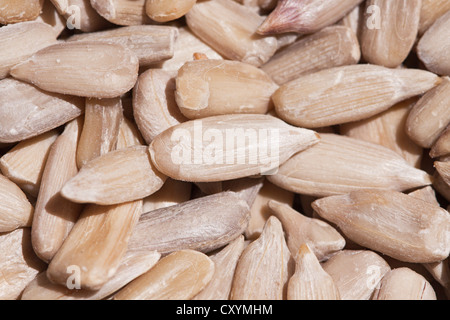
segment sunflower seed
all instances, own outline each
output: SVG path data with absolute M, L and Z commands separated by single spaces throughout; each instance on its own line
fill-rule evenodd
M 145 8 L 145 4 L 146 0 L 89 0 L 92 6 L 102 17 L 111 22 L 117 25 L 121 25 L 126 26 L 147 24 L 151 22 L 150 18 L 146 15 Z
M 321 70 L 345 65 L 356 64 L 360 58 L 360 50 L 358 41 L 355 35 L 351 29 L 343 26 L 331 26 L 311 35 L 301 38 L 293 44 L 281 51 L 277 53 L 266 63 L 261 67 L 277 84 L 281 85 L 293 80 L 303 75 L 316 72 Z
M 323 218 L 336 224 L 345 235 L 355 242 L 367 248 L 380 252 L 401 261 L 416 263 L 427 263 L 440 261 L 448 257 L 450 250 L 450 214 L 440 207 L 404 194 L 388 190 L 359 190 L 345 195 L 333 196 L 316 200 L 312 205 L 315 211 Z
M 6 1 L 2 0 L 0 4 L 0 24 L 10 24 L 20 22 L 28 21 L 36 19 L 39 15 L 42 9 L 44 0 L 22 0 Z
M 443 179 L 444 182 L 447 183 L 448 186 L 450 186 L 450 161 L 444 162 L 436 161 L 434 164 L 439 174 Z
M 274 54 L 277 49 L 277 39 L 274 37 L 263 37 L 255 35 L 255 31 L 264 19 L 247 7 L 241 5 L 233 1 L 223 0 L 215 0 L 213 1 L 199 2 L 192 8 L 186 16 L 186 20 L 189 27 L 197 36 L 225 57 L 231 60 L 235 60 L 254 65 L 259 66 L 266 62 Z
M 439 194 L 443 196 L 447 201 L 450 201 L 450 186 L 446 183 L 441 175 L 436 171 L 434 175 L 433 176 L 433 186 Z
M 419 31 L 419 36 L 423 35 L 434 22 L 438 19 L 444 14 L 450 10 L 450 3 L 446 0 L 422 0 Z
M 292 273 L 293 260 L 285 241 L 281 223 L 276 217 L 272 216 L 268 220 L 260 237 L 248 245 L 244 250 L 238 262 L 234 277 L 230 296 L 230 300 L 283 300 L 286 296 L 286 288 L 288 280 Z
M 18 79 L 32 83 L 44 90 L 52 92 L 88 97 L 103 98 L 112 98 L 120 96 L 130 90 L 134 85 L 138 76 L 138 58 L 128 49 L 120 45 L 111 43 L 82 41 L 84 42 L 66 42 L 50 46 L 37 52 L 29 59 L 15 66 L 11 71 L 11 75 Z
M 174 20 L 179 18 L 185 15 L 195 4 L 198 0 L 171 0 L 167 1 L 155 0 L 147 0 L 146 3 L 146 12 L 149 17 L 153 20 L 159 22 L 166 22 Z
M 312 74 L 303 76 L 280 87 L 273 97 L 277 114 L 286 121 L 294 125 L 309 128 L 323 127 L 366 119 L 388 109 L 399 102 L 424 93 L 440 83 L 440 78 L 433 74 L 424 70 L 408 69 L 391 69 L 379 66 L 363 64 L 364 65 L 343 66 L 320 71 Z
M 57 37 L 60 36 L 66 27 L 66 21 L 59 13 L 56 8 L 52 3 L 50 0 L 45 0 L 44 3 L 41 13 L 37 19 L 34 21 L 46 23 L 52 27 Z
M 175 180 L 168 178 L 160 190 L 149 196 L 144 199 L 143 208 L 143 213 L 146 213 L 155 210 L 179 204 L 190 200 L 191 194 L 192 184 L 186 182 Z
M 432 158 L 436 158 L 442 156 L 449 155 L 450 153 L 450 124 L 442 133 L 433 145 L 430 151 L 430 155 Z
M 295 273 L 290 279 L 288 283 L 287 300 L 340 300 L 340 296 L 339 291 L 334 282 L 333 278 L 325 272 L 314 254 L 307 244 L 302 244 L 299 249 L 295 259 L 296 263 Z
M 446 258 L 448 259 L 438 262 L 434 263 L 424 264 L 424 266 L 427 270 L 433 277 L 446 291 L 447 297 L 449 297 L 450 291 L 450 269 L 449 258 Z
M 432 184 L 431 178 L 426 172 L 410 166 L 400 155 L 385 147 L 372 143 L 334 134 L 321 134 L 322 139 L 318 144 L 302 152 L 295 155 L 283 164 L 275 175 L 268 176 L 269 180 L 276 185 L 292 192 L 318 197 L 347 193 L 354 190 L 365 189 L 389 189 L 403 191 Z
M 432 186 L 426 186 L 428 187 L 421 188 L 412 192 L 408 193 L 408 195 L 427 202 L 436 206 L 441 206 L 436 197 L 436 194 Z
M 436 294 L 430 283 L 421 275 L 408 268 L 398 268 L 392 270 L 385 274 L 382 280 L 381 280 L 379 289 L 375 290 L 372 300 L 436 300 Z
M 362 2 L 361 4 L 357 6 L 352 10 L 343 18 L 336 24 L 348 27 L 352 30 L 359 40 L 361 33 L 362 29 L 364 20 L 365 2 Z
M 204 288 L 209 283 L 213 276 L 215 267 L 213 262 L 205 254 L 191 250 L 180 250 L 169 255 L 160 260 L 152 269 L 129 284 L 114 296 L 114 300 L 187 300 L 192 298 Z
M 385 274 L 391 270 L 387 262 L 379 255 L 369 250 L 343 250 L 338 253 L 322 264 L 323 269 L 333 278 L 334 282 L 338 289 L 342 300 L 369 300 L 372 294 Z
M 76 154 L 77 146 L 83 123 L 82 116 L 67 124 L 64 131 L 56 140 L 50 149 L 43 173 L 32 226 L 32 240 L 33 248 L 38 256 L 46 262 L 50 261 L 59 249 L 64 241 L 81 213 L 82 207 L 65 199 L 60 195 L 60 191 L 65 182 L 77 174 L 78 170 L 76 163 Z
M 181 67 L 176 78 L 176 87 L 175 96 L 177 104 L 184 116 L 190 119 L 195 119 L 218 115 L 243 113 L 260 114 L 266 114 L 273 106 L 271 102 L 271 96 L 279 88 L 265 72 L 251 65 L 236 61 L 210 60 L 200 60 L 196 61 L 188 62 Z
M 118 150 L 123 149 L 134 146 L 139 146 L 144 145 L 144 140 L 141 135 L 138 129 L 134 123 L 125 117 L 124 117 L 120 126 L 116 149 Z

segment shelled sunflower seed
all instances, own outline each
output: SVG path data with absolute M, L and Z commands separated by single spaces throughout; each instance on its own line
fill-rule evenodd
M 0 1 L 0 299 L 47 300 L 133 300 L 137 299 L 216 300 L 442 300 L 450 298 L 450 143 L 448 36 L 449 0 L 332 0 L 64 0 Z

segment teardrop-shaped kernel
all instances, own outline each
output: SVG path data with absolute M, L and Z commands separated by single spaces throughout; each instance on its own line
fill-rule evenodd
M 287 300 L 340 300 L 340 296 L 339 291 L 334 282 L 333 278 L 325 272 L 314 254 L 307 244 L 302 244 L 300 247 L 295 259 L 296 263 L 295 273 L 290 279 L 288 284 L 287 295 Z
M 371 300 L 436 300 L 436 294 L 430 283 L 421 275 L 408 268 L 398 268 L 390 271 L 386 274 L 384 276 L 380 283 L 379 288 L 376 289 Z
M 316 256 L 319 261 L 326 260 L 335 253 L 343 249 L 345 245 L 345 240 L 334 228 L 324 221 L 307 217 L 298 212 L 288 205 L 273 201 L 269 201 L 268 206 L 277 218 L 282 222 L 286 235 L 287 242 L 290 252 L 298 252 L 303 244 L 307 244 L 309 248 Z
M 255 114 L 266 114 L 272 107 L 271 96 L 278 87 L 265 72 L 260 69 L 248 64 L 236 61 L 210 60 L 200 60 L 196 61 L 188 62 L 181 67 L 176 78 L 176 89 L 175 93 L 176 101 L 183 115 L 190 119 L 195 119 L 218 115 L 244 113 Z
M 175 179 L 194 182 L 211 182 L 229 180 L 260 174 L 269 173 L 283 163 L 293 155 L 317 143 L 320 139 L 316 132 L 291 126 L 276 118 L 268 115 L 237 114 L 233 115 L 213 116 L 198 120 L 191 120 L 170 128 L 155 138 L 149 148 L 153 162 L 159 171 Z
M 383 253 L 403 262 L 426 263 L 440 261 L 448 257 L 450 250 L 450 240 L 448 236 L 450 228 L 450 214 L 440 207 L 402 193 L 388 190 L 358 190 L 348 194 L 323 198 L 315 201 L 312 206 L 319 215 L 330 222 L 335 223 L 344 234 L 353 241 L 362 246 Z
M 366 119 L 376 114 L 383 112 L 399 102 L 424 93 L 442 82 L 439 77 L 428 71 L 412 69 L 391 69 L 374 65 L 362 64 L 338 67 L 320 71 L 312 74 L 303 76 L 280 87 L 273 96 L 276 111 L 280 118 L 294 125 L 309 128 L 316 128 L 345 123 Z
M 112 98 L 120 96 L 133 88 L 138 76 L 139 62 L 135 54 L 121 45 L 101 42 L 66 42 L 50 46 L 37 52 L 29 59 L 14 67 L 11 71 L 11 75 L 17 79 L 29 82 L 46 91 L 85 97 L 104 98 Z
M 146 12 L 149 17 L 153 20 L 159 22 L 166 22 L 174 20 L 179 18 L 185 15 L 195 4 L 198 0 L 147 0 L 146 3 Z
M 291 274 L 292 264 L 291 255 L 285 241 L 281 223 L 276 217 L 272 216 L 268 220 L 262 233 L 258 239 L 250 243 L 244 250 L 238 262 L 235 273 L 231 292 L 230 296 L 230 300 L 283 300 L 286 296 L 285 287 Z
M 84 166 L 77 175 L 67 182 L 61 190 L 61 194 L 66 198 L 77 203 L 95 203 L 101 205 L 107 205 L 118 204 L 144 198 L 159 190 L 163 185 L 167 177 L 162 174 L 155 169 L 152 163 L 146 146 L 136 146 L 110 152 L 91 161 Z
M 153 268 L 143 275 L 133 281 L 121 290 L 114 296 L 114 300 L 187 300 L 192 298 L 204 288 L 211 280 L 214 273 L 215 265 L 205 254 L 191 250 L 180 250 L 169 255 L 161 259 Z

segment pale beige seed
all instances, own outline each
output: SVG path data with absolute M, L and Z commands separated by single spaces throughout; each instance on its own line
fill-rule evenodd
M 11 24 L 20 22 L 29 21 L 36 19 L 39 15 L 42 9 L 44 0 L 13 0 L 15 1 L 7 0 L 0 0 L 0 24 Z
M 21 189 L 14 183 L 4 176 L 0 174 L 0 233 L 12 231 L 18 228 L 31 226 L 34 211 L 33 207 Z
M 400 155 L 413 167 L 420 168 L 423 152 L 422 148 L 411 141 L 405 130 L 398 128 L 405 128 L 406 122 L 412 108 L 418 100 L 417 97 L 400 102 L 387 110 L 368 119 L 344 124 L 340 126 L 340 133 L 347 136 L 358 139 L 379 144 L 388 148 L 396 152 Z
M 382 253 L 401 261 L 416 263 L 427 263 L 440 261 L 448 257 L 450 250 L 450 214 L 440 207 L 402 193 L 389 190 L 359 190 L 345 195 L 333 196 L 316 200 L 312 205 L 315 211 L 323 218 L 337 225 L 342 232 L 353 241 L 362 246 Z
M 84 32 L 92 32 L 100 30 L 111 27 L 111 24 L 98 14 L 92 7 L 89 0 L 51 0 L 54 5 L 58 11 L 65 19 L 65 23 L 67 27 L 71 30 L 78 29 Z
M 16 300 L 20 298 L 22 292 L 29 283 L 35 278 L 37 274 L 45 270 L 46 265 L 35 255 L 31 246 L 30 232 L 30 228 L 22 228 L 8 233 L 0 234 L 0 251 L 2 255 L 0 262 L 0 300 Z
M 254 177 L 244 178 L 232 180 L 224 181 L 222 183 L 222 187 L 223 191 L 232 191 L 237 193 L 240 197 L 242 199 L 247 202 L 250 209 L 253 205 L 258 195 L 263 186 L 265 179 L 262 177 L 258 177 Z
M 48 156 L 50 148 L 57 138 L 60 133 L 56 130 L 51 130 L 51 131 L 30 139 L 22 141 L 4 155 L 0 160 L 0 169 L 2 173 L 27 193 L 36 198 L 37 198 L 40 188 L 41 179 Z
M 264 22 L 258 29 L 258 34 L 275 34 L 289 32 L 295 32 L 303 34 L 307 34 L 316 32 L 339 21 L 355 7 L 360 4 L 363 0 L 348 0 L 338 1 L 316 0 L 279 0 L 277 5 Z
M 292 258 L 284 238 L 284 235 L 281 223 L 276 217 L 272 216 L 268 220 L 260 237 L 256 240 L 250 243 L 244 250 L 237 264 L 230 295 L 230 300 L 283 300 L 286 296 L 286 285 L 292 273 Z
M 178 19 L 185 15 L 195 4 L 198 0 L 146 0 L 146 12 L 149 17 L 153 20 L 159 22 L 166 22 Z
M 249 206 L 237 193 L 229 191 L 199 198 L 176 205 L 148 212 L 142 215 L 138 224 L 134 230 L 129 246 L 130 249 L 149 250 L 155 250 L 163 254 L 183 249 L 190 249 L 205 252 L 209 252 L 224 246 L 242 234 L 248 224 L 249 216 Z
M 13 68 L 10 73 L 15 78 L 32 83 L 45 91 L 88 97 L 103 98 L 112 98 L 120 96 L 130 90 L 136 82 L 138 75 L 139 62 L 135 54 L 128 49 L 120 45 L 111 43 L 82 41 L 84 42 L 66 42 L 50 46 L 35 53 L 32 57 Z
M 291 206 L 292 206 L 294 202 L 294 193 L 283 189 L 271 183 L 269 180 L 265 179 L 262 187 L 258 193 L 251 208 L 251 215 L 250 219 L 249 224 L 245 232 L 245 238 L 254 240 L 259 237 L 263 229 L 266 222 L 271 215 L 272 214 L 267 203 L 272 200 Z
M 365 2 L 363 2 L 359 5 L 354 7 L 354 9 L 352 10 L 338 22 L 337 21 L 337 25 L 340 25 L 348 27 L 352 30 L 359 40 L 362 30 L 363 24 L 366 20 L 364 18 L 365 6 Z
M 346 243 L 344 238 L 331 226 L 327 223 L 321 220 L 307 217 L 287 205 L 272 200 L 267 203 L 271 211 L 282 223 L 290 253 L 297 253 L 302 250 L 302 245 L 306 244 L 311 252 L 314 253 L 319 261 L 323 261 L 328 259 L 334 254 L 344 248 Z
M 281 85 L 293 80 L 303 75 L 338 66 L 349 65 L 358 63 L 361 55 L 358 40 L 355 34 L 350 28 L 342 26 L 330 26 L 318 32 L 308 36 L 303 37 L 283 50 L 277 53 L 266 63 L 261 67 L 277 84 Z
M 316 256 L 307 244 L 302 244 L 299 249 L 295 259 L 296 265 L 295 272 L 288 282 L 287 296 L 287 300 L 340 300 L 340 295 L 332 277 L 324 271 Z
M 198 294 L 192 300 L 228 300 L 232 285 L 235 270 L 240 256 L 245 247 L 243 234 L 230 243 L 216 254 L 210 256 L 210 259 L 215 263 L 215 269 L 213 277 L 206 287 Z
M 60 193 L 62 187 L 67 181 L 77 174 L 78 170 L 76 163 L 76 151 L 84 120 L 80 117 L 67 124 L 64 131 L 53 144 L 49 152 L 43 173 L 32 226 L 32 242 L 33 248 L 38 256 L 44 261 L 49 262 L 59 249 L 77 220 L 82 210 L 82 207 L 63 198 Z
M 100 300 L 106 298 L 120 289 L 136 278 L 148 271 L 157 263 L 160 257 L 159 253 L 154 251 L 148 252 L 137 252 L 127 252 L 120 265 L 116 273 L 100 290 L 96 291 L 77 289 L 69 289 L 76 284 L 70 281 L 70 286 L 54 284 L 48 280 L 45 272 L 40 274 L 26 287 L 21 296 L 21 300 Z
M 433 145 L 450 122 L 450 110 L 448 106 L 450 103 L 450 77 L 443 77 L 440 85 L 427 92 L 415 105 L 412 109 L 408 117 L 406 124 L 406 131 L 410 138 L 417 144 L 425 148 L 429 148 Z
M 450 2 L 447 0 L 422 0 L 422 3 L 420 16 L 419 35 L 423 35 L 434 22 L 438 19 L 444 14 L 450 10 Z
M 123 114 L 121 100 L 120 98 L 112 98 L 110 99 L 86 99 L 86 106 L 85 111 L 84 124 L 77 150 L 77 162 L 78 168 L 82 168 L 85 164 L 94 159 L 111 151 L 115 150 L 119 133 L 120 126 L 123 119 Z
M 322 139 L 318 144 L 294 156 L 284 163 L 276 174 L 268 177 L 271 182 L 283 188 L 292 192 L 318 197 L 347 193 L 354 190 L 365 189 L 387 189 L 403 191 L 432 184 L 431 177 L 424 171 L 415 168 L 410 165 L 397 153 L 380 145 L 356 139 L 334 134 L 321 134 Z
M 166 71 L 157 69 L 150 69 L 141 74 L 133 90 L 133 110 L 134 118 L 139 129 L 146 142 L 150 144 L 156 136 L 171 127 L 187 120 L 181 113 L 175 101 L 175 79 L 170 76 Z
M 450 270 L 449 257 L 445 260 L 434 263 L 424 264 L 425 269 L 433 276 L 433 278 L 446 290 L 447 298 L 450 292 Z
M 366 23 L 363 23 L 361 38 L 360 38 L 362 54 L 366 62 L 391 68 L 395 68 L 402 64 L 409 54 L 415 42 L 418 31 L 422 0 L 401 0 L 393 2 L 389 0 L 370 0 L 366 2 L 366 12 L 372 12 L 368 9 L 375 6 L 379 15 L 373 18 L 371 13 L 367 13 L 365 16 Z M 380 26 L 375 26 L 368 20 L 375 19 L 380 19 Z
M 434 164 L 437 170 L 437 171 L 442 178 L 445 183 L 447 183 L 448 186 L 450 186 L 450 161 L 444 162 L 438 161 L 434 163 Z
M 66 183 L 60 193 L 67 199 L 79 203 L 95 203 L 101 205 L 111 205 L 145 198 L 159 190 L 164 184 L 166 177 L 155 169 L 150 159 L 147 146 L 135 146 L 124 149 L 113 151 L 92 160 L 81 168 L 80 172 L 73 178 Z
M 48 279 L 54 283 L 65 285 L 71 276 L 70 267 L 77 266 L 80 272 L 79 276 L 81 289 L 98 290 L 104 285 L 115 275 L 126 252 L 131 234 L 142 212 L 142 200 L 130 202 L 110 206 L 88 205 L 84 210 L 65 241 L 50 263 L 47 272 Z
M 45 92 L 33 86 L 20 81 L 8 78 L 0 81 L 0 142 L 8 143 L 22 141 L 34 137 L 58 127 L 76 118 L 84 112 L 84 99 L 76 97 L 66 96 L 59 94 L 54 94 Z
M 213 1 L 199 2 L 192 8 L 186 16 L 186 20 L 189 27 L 193 32 L 197 36 L 225 57 L 231 60 L 235 60 L 258 66 L 262 65 L 274 54 L 277 49 L 277 39 L 274 37 L 262 37 L 255 34 L 256 30 L 263 20 L 263 18 L 249 8 L 232 1 L 224 0 L 215 0 Z
M 374 65 L 363 64 L 361 65 L 343 66 L 320 71 L 315 73 L 303 76 L 282 86 L 273 94 L 273 99 L 278 116 L 291 124 L 308 128 L 316 128 L 345 123 L 366 119 L 388 109 L 397 103 L 407 99 L 424 93 L 440 83 L 440 78 L 432 73 L 423 70 L 413 69 L 391 69 Z
M 436 206 L 440 206 L 440 204 L 437 199 L 436 197 L 436 193 L 432 186 L 428 186 L 416 190 L 412 192 L 408 193 L 408 195 L 427 202 Z
M 178 33 L 178 28 L 166 26 L 140 25 L 138 26 L 132 26 L 116 28 L 103 31 L 77 34 L 69 38 L 67 41 L 99 41 L 116 43 L 128 48 L 138 57 L 140 66 L 145 67 L 172 58 L 174 54 L 174 48 Z
M 158 67 L 169 73 L 171 77 L 176 77 L 179 69 L 183 65 L 188 61 L 193 60 L 193 55 L 196 53 L 201 53 L 205 55 L 210 59 L 223 59 L 222 56 L 192 33 L 188 27 L 185 26 L 178 28 L 179 34 L 174 47 L 174 54 L 172 58 L 157 65 L 154 67 Z
M 43 8 L 40 14 L 35 21 L 46 23 L 52 27 L 56 35 L 59 36 L 63 32 L 66 27 L 66 21 L 62 15 L 61 16 L 53 3 L 49 0 L 44 0 Z
M 430 155 L 433 159 L 434 158 L 442 156 L 450 155 L 450 124 L 442 133 L 433 145 L 430 151 Z
M 130 120 L 124 117 L 120 126 L 116 149 L 118 150 L 133 146 L 137 146 L 144 145 L 145 142 L 140 133 L 136 125 Z
M 294 33 L 285 33 L 287 34 L 282 34 L 274 36 L 277 38 L 277 52 L 283 49 L 292 44 L 300 37 L 298 34 Z
M 384 276 L 380 283 L 379 288 L 376 289 L 371 300 L 436 300 L 436 294 L 430 283 L 421 275 L 408 268 L 398 268 L 390 271 L 386 274 Z
M 293 127 L 274 117 L 267 115 L 236 114 L 238 115 L 229 115 L 208 117 L 201 120 L 192 120 L 173 127 L 165 131 L 153 140 L 149 148 L 153 163 L 163 173 L 175 179 L 194 182 L 212 182 L 236 179 L 269 172 L 276 169 L 294 154 L 306 149 L 320 141 L 318 134 L 310 130 Z
M 420 40 L 417 46 L 417 52 L 418 56 L 428 70 L 437 74 L 450 76 L 450 59 L 447 53 L 450 46 L 450 11 L 439 18 L 425 33 Z
M 272 94 L 279 88 L 265 72 L 252 65 L 236 61 L 210 60 L 199 60 L 185 63 L 180 69 L 176 81 L 176 85 L 175 98 L 178 106 L 183 115 L 190 119 L 196 119 L 219 115 L 230 114 L 266 114 L 273 106 L 271 99 Z
M 136 25 L 147 24 L 151 22 L 145 11 L 145 4 L 146 0 L 89 0 L 92 6 L 102 17 L 111 22 L 117 25 L 121 25 L 126 26 Z
M 367 250 L 343 250 L 332 257 L 322 265 L 323 269 L 332 277 L 339 291 L 342 300 L 369 300 L 378 284 L 385 274 L 391 270 L 387 262 L 380 256 L 374 252 Z
M 120 291 L 114 296 L 114 300 L 188 300 L 192 298 L 204 288 L 211 280 L 213 276 L 215 268 L 214 262 L 204 254 L 191 250 L 180 250 L 169 255 L 160 260 L 150 271 L 136 279 Z
M 192 184 L 185 182 L 168 178 L 160 190 L 149 196 L 143 199 L 143 213 L 146 213 L 155 210 L 179 204 L 190 200 L 191 196 Z
M 0 41 L 2 45 L 0 49 L 0 79 L 7 77 L 12 67 L 24 61 L 36 52 L 46 47 L 56 43 L 56 34 L 50 26 L 44 23 L 31 21 L 33 22 L 27 22 L 8 25 L 0 28 Z

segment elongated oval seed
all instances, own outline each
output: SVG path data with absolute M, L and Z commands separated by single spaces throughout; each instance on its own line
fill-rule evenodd
M 192 300 L 228 300 L 237 263 L 241 254 L 245 247 L 243 234 L 241 235 L 216 254 L 209 257 L 215 263 L 215 269 L 213 277 L 206 287 L 197 295 Z
M 257 114 L 266 114 L 272 106 L 271 97 L 278 87 L 265 72 L 251 65 L 236 61 L 210 60 L 199 60 L 197 61 L 188 62 L 181 67 L 176 78 L 176 90 L 175 95 L 176 101 L 183 115 L 190 119 L 195 119 L 218 115 L 244 113 Z
M 51 148 L 45 165 L 33 220 L 32 229 L 32 242 L 33 248 L 37 255 L 44 261 L 49 262 L 60 248 L 66 238 L 77 220 L 82 210 L 82 206 L 69 201 L 63 198 L 60 193 L 62 187 L 67 181 L 77 174 L 78 170 L 76 163 L 76 152 L 83 123 L 82 116 L 67 124 L 64 131 L 53 144 Z
M 288 283 L 287 300 L 340 300 L 340 295 L 332 277 L 324 271 L 312 250 L 308 246 L 307 244 L 302 244 L 300 247 L 295 259 L 296 263 L 295 273 L 290 279 Z
M 209 117 L 199 120 L 192 120 L 173 127 L 165 131 L 152 142 L 149 149 L 155 166 L 163 173 L 175 179 L 196 182 L 209 182 L 229 180 L 265 173 L 277 168 L 294 154 L 310 147 L 319 141 L 319 136 L 314 131 L 293 127 L 274 117 L 267 115 L 250 115 L 240 114 Z
M 425 65 L 427 69 L 437 74 L 450 76 L 450 59 L 447 53 L 450 45 L 450 11 L 449 11 L 438 19 L 427 31 L 420 40 L 417 47 L 417 53 L 419 58 Z
M 176 103 L 174 94 L 175 90 L 175 80 L 166 71 L 150 69 L 140 75 L 136 84 L 133 90 L 133 112 L 135 121 L 146 142 L 150 144 L 156 136 L 169 128 L 187 120 L 181 113 Z
M 174 45 L 178 35 L 177 28 L 166 26 L 140 25 L 142 26 L 131 26 L 111 29 L 109 30 L 90 33 L 83 33 L 72 36 L 66 41 L 99 41 L 116 43 L 128 48 L 138 57 L 140 66 L 147 66 L 153 63 L 157 63 L 172 58 L 174 54 Z
M 162 187 L 166 179 L 166 177 L 155 169 L 152 163 L 146 146 L 137 146 L 124 149 L 113 151 L 95 159 L 86 164 L 75 177 L 68 181 L 61 190 L 61 194 L 66 198 L 74 202 L 81 203 L 95 203 L 101 205 L 111 205 L 145 198 L 157 191 Z
M 145 11 L 145 4 L 146 0 L 89 0 L 92 6 L 102 17 L 111 22 L 117 25 L 129 26 L 134 25 L 139 25 L 146 24 L 151 22 Z
M 249 205 L 235 192 L 223 192 L 216 194 L 199 198 L 176 205 L 148 212 L 142 216 L 134 231 L 129 244 L 129 249 L 150 250 L 155 250 L 163 254 L 169 253 L 181 249 L 189 249 L 206 252 L 222 247 L 242 234 L 248 224 L 249 214 Z
M 369 300 L 378 284 L 385 274 L 391 270 L 387 262 L 380 256 L 374 252 L 367 250 L 344 250 L 339 252 L 328 260 L 322 265 L 323 269 L 332 277 L 339 291 L 342 300 Z
M 450 10 L 450 2 L 447 0 L 422 0 L 421 12 L 420 17 L 419 36 L 423 35 L 434 22 L 438 19 L 444 14 Z
M 408 117 L 406 124 L 406 131 L 410 138 L 417 144 L 425 148 L 430 148 L 447 126 L 450 122 L 450 108 L 448 108 L 450 101 L 450 77 L 443 77 L 440 85 L 430 90 L 418 101 L 412 109 Z
M 0 300 L 17 300 L 25 288 L 36 276 L 36 275 L 44 270 L 46 266 L 34 253 L 31 244 L 30 228 L 22 228 L 11 232 L 3 234 L 0 233 L 0 251 L 2 255 L 0 262 L 0 291 Z
M 436 294 L 430 283 L 421 275 L 408 268 L 398 268 L 390 271 L 386 274 L 384 276 L 380 283 L 379 288 L 376 289 L 371 300 L 436 300 Z
M 44 0 L 24 0 L 4 1 L 4 0 L 0 2 L 0 24 L 11 24 L 26 21 L 30 21 L 36 19 L 40 13 L 42 9 Z
M 321 134 L 322 139 L 318 144 L 294 156 L 284 163 L 276 174 L 268 177 L 271 182 L 293 192 L 319 197 L 347 193 L 354 190 L 372 188 L 403 191 L 431 184 L 431 177 L 425 172 L 409 165 L 400 155 L 385 147 L 372 143 L 333 134 Z
M 195 4 L 197 0 L 147 0 L 146 3 L 146 13 L 152 20 L 160 22 L 166 22 L 174 20 L 179 18 L 185 15 Z
M 291 255 L 285 241 L 281 223 L 276 217 L 272 216 L 268 220 L 260 237 L 248 245 L 244 250 L 238 262 L 236 269 L 230 296 L 230 300 L 283 300 L 286 295 L 286 285 L 292 271 L 292 264 Z
M 186 20 L 189 27 L 197 36 L 225 57 L 231 60 L 235 60 L 259 66 L 266 62 L 274 54 L 277 49 L 277 39 L 274 37 L 262 37 L 254 34 L 256 30 L 262 21 L 263 18 L 248 8 L 233 1 L 223 0 L 217 0 L 196 3 L 186 16 Z
M 331 226 L 326 222 L 316 219 L 306 217 L 289 206 L 275 201 L 269 201 L 268 206 L 277 218 L 282 222 L 286 235 L 287 242 L 290 252 L 298 253 L 302 245 L 306 244 L 310 251 L 314 253 L 319 261 L 326 260 L 335 253 L 343 249 L 346 243 L 344 238 Z
M 398 260 L 415 263 L 429 263 L 443 260 L 450 254 L 450 214 L 445 210 L 437 206 L 401 193 L 388 190 L 359 190 L 348 194 L 323 198 L 315 201 L 312 205 L 315 211 L 323 218 L 336 224 L 345 235 L 355 242 L 367 248 L 381 252 Z
M 126 252 L 129 239 L 134 228 L 142 212 L 142 200 L 129 202 L 110 206 L 88 205 L 82 213 L 69 235 L 59 250 L 51 261 L 47 270 L 47 277 L 54 283 L 65 285 L 71 275 L 68 271 L 71 266 L 77 266 L 80 272 L 79 277 L 81 288 L 89 290 L 99 290 L 115 275 Z
M 316 32 L 324 28 L 337 22 L 361 2 L 363 0 L 345 0 L 341 1 L 313 0 L 279 0 L 277 6 L 270 14 L 264 22 L 258 29 L 258 34 L 273 34 L 289 32 L 297 32 L 303 34 L 307 34 Z
M 384 111 L 401 101 L 424 93 L 440 83 L 440 78 L 433 74 L 424 70 L 404 69 L 391 69 L 379 66 L 363 64 L 359 65 L 338 67 L 325 70 L 301 77 L 282 86 L 273 95 L 276 111 L 280 118 L 294 125 L 310 128 L 316 128 L 345 123 L 365 119 Z
M 82 41 L 84 42 L 67 42 L 50 46 L 37 52 L 29 59 L 14 67 L 11 71 L 12 77 L 32 83 L 44 90 L 58 93 L 97 98 L 112 98 L 120 96 L 130 90 L 137 80 L 139 64 L 138 59 L 130 50 L 120 45 L 111 43 Z
M 47 24 L 39 22 L 24 22 L 1 27 L 0 30 L 0 41 L 2 45 L 0 49 L 0 79 L 7 77 L 12 67 L 28 58 L 36 52 L 48 46 L 56 43 L 56 36 L 52 28 Z
M 266 63 L 260 67 L 278 84 L 281 85 L 293 80 L 303 75 L 334 67 L 346 65 L 355 64 L 359 61 L 361 56 L 359 44 L 355 34 L 351 29 L 343 26 L 330 26 L 314 34 L 301 38 L 297 41 L 283 50 L 277 53 Z
M 0 174 L 0 233 L 12 231 L 18 228 L 30 226 L 33 218 L 34 209 L 21 189 L 15 184 L 7 178 Z
M 370 8 L 376 7 L 379 12 L 378 20 L 382 21 L 379 27 L 375 27 L 369 22 L 363 23 L 361 39 L 361 50 L 365 60 L 369 63 L 380 65 L 391 68 L 398 67 L 408 56 L 414 44 L 418 32 L 422 0 L 405 0 L 393 2 L 389 0 L 370 0 L 366 2 L 366 11 Z
M 191 250 L 180 250 L 169 255 L 160 260 L 150 271 L 136 279 L 117 293 L 114 297 L 115 300 L 184 300 L 191 299 L 205 287 L 210 281 L 214 273 L 215 265 L 205 254 Z
M 59 134 L 58 130 L 53 130 L 38 136 L 22 141 L 4 155 L 0 160 L 0 169 L 2 173 L 27 193 L 36 198 L 37 198 L 39 192 L 42 176 L 49 152 L 50 148 L 57 138 Z
M 160 257 L 159 253 L 154 251 L 148 252 L 128 252 L 123 259 L 115 275 L 98 291 L 82 290 L 78 290 L 70 289 L 66 286 L 54 284 L 48 280 L 45 272 L 40 274 L 26 287 L 21 296 L 21 300 L 101 300 L 116 292 L 133 280 L 151 269 L 158 261 Z

